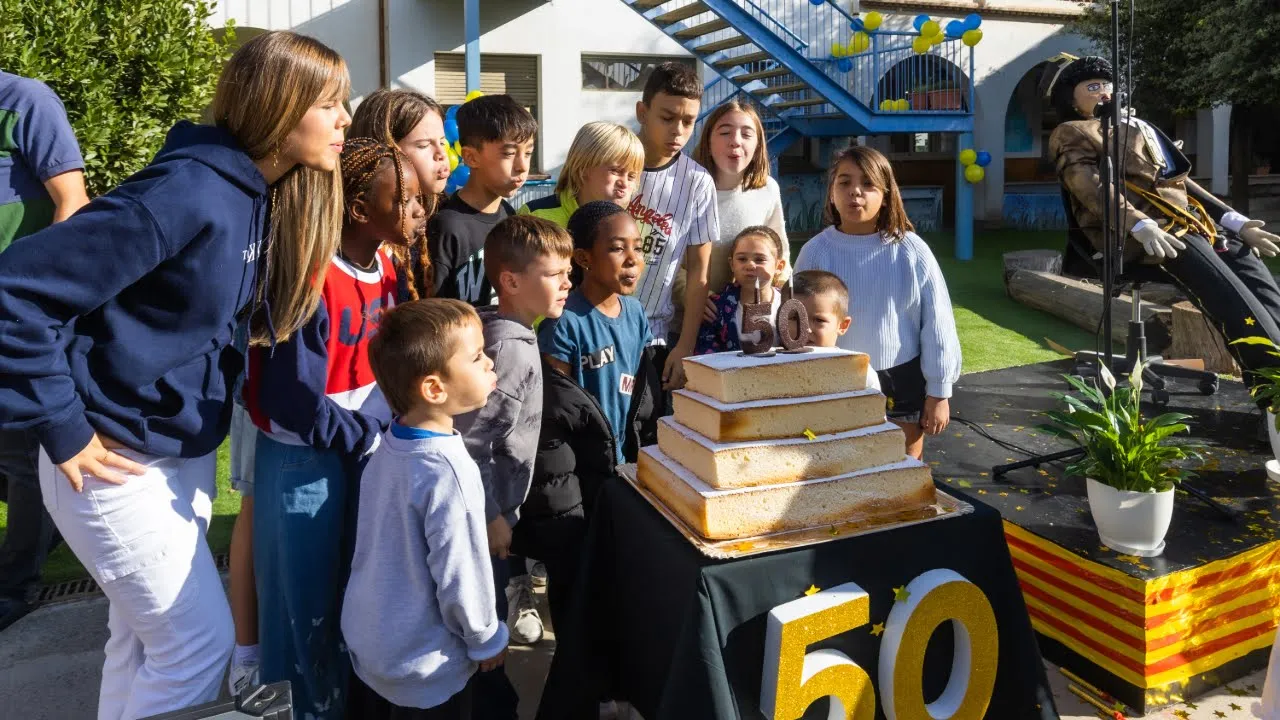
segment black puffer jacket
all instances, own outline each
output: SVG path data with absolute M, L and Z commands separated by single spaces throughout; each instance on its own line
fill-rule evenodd
M 599 403 L 572 379 L 553 369 L 543 358 L 543 407 L 541 431 L 530 493 L 521 509 L 521 519 L 516 527 L 535 532 L 539 524 L 567 517 L 587 517 L 602 483 L 615 479 L 615 438 Z M 628 416 L 627 437 L 623 438 L 623 455 L 629 463 L 634 461 L 640 447 L 656 441 L 656 414 L 660 409 L 660 374 L 654 365 L 653 350 L 649 347 L 643 355 Z M 520 550 L 537 557 L 532 548 Z

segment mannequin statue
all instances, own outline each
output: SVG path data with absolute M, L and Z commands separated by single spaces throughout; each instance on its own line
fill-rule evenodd
M 1155 127 L 1125 111 L 1111 138 L 1118 134 L 1123 157 L 1118 168 L 1124 175 L 1112 183 L 1113 198 L 1119 197 L 1124 263 L 1156 263 L 1223 334 L 1228 348 L 1245 371 L 1278 364 L 1263 346 L 1229 344 L 1233 339 L 1262 335 L 1280 344 L 1280 290 L 1259 257 L 1280 255 L 1280 238 L 1263 229 L 1264 223 L 1241 215 L 1187 177 L 1192 166 L 1177 144 Z M 1114 81 L 1111 65 L 1103 58 L 1061 56 L 1059 64 L 1046 69 L 1047 95 L 1063 120 L 1050 137 L 1050 153 L 1080 229 L 1100 253 L 1104 245 L 1102 230 L 1103 205 L 1100 169 L 1104 158 L 1100 120 L 1094 117 L 1098 105 L 1112 101 Z

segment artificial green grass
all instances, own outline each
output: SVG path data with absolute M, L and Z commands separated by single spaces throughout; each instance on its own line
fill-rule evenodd
M 954 259 L 954 237 L 944 233 L 928 234 L 926 238 L 941 266 L 949 288 L 964 356 L 965 373 L 1048 361 L 1062 357 L 1046 342 L 1050 340 L 1073 350 L 1094 348 L 1093 334 L 1051 316 L 1025 307 L 1008 298 L 1004 291 L 1002 254 L 1011 250 L 1044 248 L 1061 249 L 1064 244 L 1062 232 L 995 231 L 978 234 L 974 241 L 974 260 L 964 262 Z M 240 507 L 240 496 L 229 489 L 229 445 L 225 442 L 218 452 L 217 493 L 208 539 L 215 556 L 228 550 L 235 517 Z M 51 584 L 83 577 L 87 574 L 71 552 L 63 544 L 50 556 L 44 569 L 43 582 Z M 7 506 L 0 504 L 0 537 L 7 526 Z M 792 243 L 793 253 L 798 252 L 801 242 Z

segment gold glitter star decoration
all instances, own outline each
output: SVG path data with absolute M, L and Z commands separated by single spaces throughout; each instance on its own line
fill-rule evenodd
M 888 410 L 891 411 L 894 409 L 894 401 L 892 397 L 886 399 L 886 405 Z
M 811 585 L 808 589 L 804 591 L 804 596 L 810 596 L 819 592 L 819 588 L 815 585 Z
M 812 441 L 816 440 L 816 436 L 811 429 L 807 428 L 804 431 L 804 435 L 808 440 Z
M 972 488 L 972 482 L 965 480 L 960 480 L 958 483 L 959 487 L 969 489 L 967 488 Z
M 877 623 L 872 626 L 870 631 L 873 636 L 878 637 L 884 633 L 885 629 L 885 625 L 882 623 Z
M 1197 710 L 1198 708 L 1198 704 L 1191 702 L 1187 702 L 1189 703 L 1185 703 L 1186 707 L 1191 710 Z
M 905 586 L 900 586 L 893 589 L 895 602 L 905 602 L 909 599 L 910 595 L 909 591 L 907 590 Z
M 1249 695 L 1248 691 L 1243 689 L 1227 686 L 1226 689 L 1230 694 L 1236 697 L 1246 697 Z
M 1252 326 L 1257 322 L 1253 317 L 1247 317 L 1243 320 L 1247 326 Z
M 1233 711 L 1239 711 L 1243 709 L 1242 706 L 1239 705 L 1235 703 L 1229 703 L 1229 708 Z
M 1217 710 L 1219 711 L 1214 711 L 1214 716 L 1218 718 L 1224 718 L 1228 716 L 1223 711 Z
M 1183 720 L 1189 720 L 1191 714 L 1185 710 L 1175 710 L 1173 713 L 1174 716 Z

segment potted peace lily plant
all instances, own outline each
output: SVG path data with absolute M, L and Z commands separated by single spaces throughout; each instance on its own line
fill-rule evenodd
M 1274 458 L 1280 463 L 1280 389 L 1280 362 L 1277 366 L 1254 370 L 1255 383 L 1250 389 L 1251 395 L 1257 400 L 1266 401 L 1267 424 L 1268 434 Z M 1280 359 L 1280 349 L 1270 338 L 1259 336 L 1252 336 L 1234 340 L 1231 344 L 1249 344 L 1270 347 L 1269 354 Z
M 1187 414 L 1167 413 L 1145 420 L 1141 412 L 1142 365 L 1133 369 L 1127 386 L 1118 386 L 1113 375 L 1104 367 L 1101 374 L 1105 392 L 1071 376 L 1066 379 L 1079 394 L 1052 393 L 1065 404 L 1065 408 L 1044 413 L 1053 422 L 1042 426 L 1043 431 L 1077 442 L 1084 450 L 1083 457 L 1066 468 L 1068 473 L 1086 478 L 1090 510 L 1102 542 L 1113 550 L 1147 558 L 1163 553 L 1164 539 L 1171 521 L 1175 486 L 1192 473 L 1175 466 L 1176 462 L 1197 455 L 1189 445 L 1168 442 L 1173 435 L 1188 431 Z

